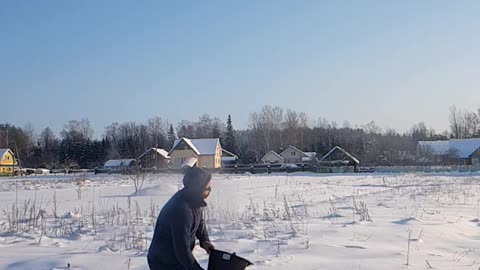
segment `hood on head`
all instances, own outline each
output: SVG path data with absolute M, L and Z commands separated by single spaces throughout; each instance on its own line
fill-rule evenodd
M 186 189 L 192 192 L 197 192 L 201 193 L 204 190 L 211 179 L 211 174 L 205 170 L 197 167 L 191 167 L 193 168 L 188 168 L 185 174 L 183 179 L 183 183 Z

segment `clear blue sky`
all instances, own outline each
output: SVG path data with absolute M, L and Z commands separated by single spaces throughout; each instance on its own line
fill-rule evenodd
M 194 120 L 203 113 L 224 118 L 231 113 L 237 127 L 246 128 L 249 114 L 267 104 L 303 111 L 313 118 L 320 116 L 342 123 L 345 119 L 354 125 L 374 120 L 382 126 L 404 130 L 420 120 L 441 131 L 448 127 L 448 109 L 451 104 L 476 111 L 480 103 L 480 1 L 189 1 L 11 1 L 0 2 L 0 88 L 2 103 L 2 121 L 20 125 L 31 122 L 38 131 L 48 125 L 58 132 L 65 122 L 72 119 L 90 118 L 98 137 L 103 133 L 103 127 L 114 121 L 143 121 L 152 116 L 159 116 L 176 122 L 183 119 Z

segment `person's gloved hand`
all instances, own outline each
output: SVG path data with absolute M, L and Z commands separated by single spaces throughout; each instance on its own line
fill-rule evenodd
M 205 249 L 208 254 L 215 249 L 214 245 L 209 241 L 204 241 L 200 243 L 200 246 L 204 249 Z

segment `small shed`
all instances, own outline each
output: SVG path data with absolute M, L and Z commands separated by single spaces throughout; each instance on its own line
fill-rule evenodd
M 315 152 L 304 152 L 305 155 L 307 155 L 307 157 L 303 157 L 302 159 L 302 163 L 307 164 L 313 164 L 318 161 L 316 155 L 317 157 L 317 153 Z
M 136 163 L 135 159 L 119 159 L 115 160 L 109 160 L 104 164 L 104 168 L 109 169 L 126 169 L 132 167 L 136 165 Z
M 284 162 L 284 158 L 274 151 L 272 149 L 271 151 L 261 158 L 262 163 L 267 164 L 283 164 Z
M 144 153 L 138 157 L 138 161 L 141 167 L 146 169 L 150 169 L 152 168 L 157 169 L 162 168 L 166 168 L 170 162 L 170 158 L 167 151 L 163 149 L 159 148 L 154 148 L 152 147 Z
M 453 139 L 446 141 L 419 141 L 417 147 L 417 157 L 419 160 L 424 159 L 438 163 L 442 163 L 446 164 L 451 163 L 456 163 L 462 165 L 476 165 L 480 164 L 480 138 L 472 138 L 470 139 Z
M 224 149 L 222 149 L 222 154 L 221 159 L 222 167 L 224 167 L 233 166 L 237 164 L 239 159 L 238 156 Z
M 357 170 L 360 163 L 360 161 L 351 154 L 342 148 L 338 146 L 335 146 L 326 154 L 321 158 L 319 162 L 320 166 L 341 167 L 348 167 L 353 166 L 355 171 Z
M 290 146 L 279 154 L 283 159 L 285 163 L 289 163 L 298 164 L 303 163 L 303 159 L 305 158 L 309 158 L 309 156 L 299 149 L 291 145 Z
M 14 153 L 9 149 L 7 148 L 5 149 L 0 149 L 0 175 L 3 174 L 13 174 L 14 172 L 15 167 L 17 164 Z

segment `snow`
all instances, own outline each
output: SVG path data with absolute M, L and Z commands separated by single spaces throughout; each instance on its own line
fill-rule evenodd
M 431 154 L 436 155 L 444 155 L 448 154 L 449 148 L 449 141 L 419 141 L 418 143 L 420 147 L 424 149 L 425 150 L 431 151 Z
M 337 151 L 337 150 L 342 152 L 343 154 L 347 156 L 351 159 L 357 164 L 361 163 L 360 162 L 360 161 L 345 150 L 342 148 L 338 146 L 333 147 L 328 153 L 324 155 L 320 161 L 320 162 L 324 161 L 328 161 L 327 159 L 333 152 Z
M 425 150 L 431 151 L 433 155 L 447 155 L 450 151 L 454 151 L 454 154 L 459 158 L 464 159 L 469 158 L 474 151 L 480 148 L 480 139 L 476 138 L 471 139 L 454 139 L 446 141 L 419 141 L 419 146 Z
M 198 159 L 193 157 L 190 157 L 188 158 L 184 161 L 180 167 L 182 168 L 189 167 L 194 167 L 195 165 L 198 161 Z
M 219 139 L 191 139 L 192 143 L 196 146 L 200 153 L 200 155 L 215 155 L 217 147 L 220 142 L 219 143 Z
M 460 158 L 469 158 L 474 151 L 480 148 L 480 139 L 455 139 L 449 141 L 450 149 L 455 149 L 455 154 Z
M 305 270 L 327 269 L 331 270 L 356 269 L 429 269 L 429 264 L 435 269 L 478 269 L 480 265 L 480 173 L 457 173 L 378 174 L 320 174 L 306 173 L 259 175 L 234 175 L 214 174 L 206 215 L 209 232 L 213 243 L 218 249 L 233 252 L 253 262 L 252 270 L 289 270 L 293 268 Z M 145 258 L 158 211 L 181 186 L 182 175 L 177 174 L 147 175 L 144 187 L 135 194 L 131 178 L 123 175 L 87 175 L 88 180 L 82 187 L 78 183 L 84 176 L 56 175 L 15 178 L 3 178 L 0 182 L 0 269 L 8 270 L 37 269 L 148 269 Z M 21 211 L 26 204 L 35 202 L 39 212 L 37 225 L 24 226 L 22 222 L 18 231 L 9 228 L 9 217 L 16 200 Z M 193 253 L 203 267 L 207 267 L 209 256 L 198 246 Z M 409 266 L 406 266 L 408 241 L 410 243 Z
M 238 159 L 238 156 L 224 149 L 222 149 L 222 158 L 225 157 L 230 157 L 236 159 Z
M 166 150 L 159 148 L 151 148 L 144 153 L 137 158 L 140 159 L 148 153 L 148 152 L 152 151 L 156 151 L 158 154 L 167 159 L 169 158 L 168 152 Z
M 104 167 L 107 168 L 126 167 L 127 167 L 135 160 L 133 159 L 120 159 L 118 160 L 109 160 L 105 163 Z
M 304 162 L 310 162 L 315 161 L 317 153 L 315 152 L 304 152 L 307 156 L 308 157 L 303 157 L 302 160 Z
M 172 148 L 172 151 L 182 140 L 188 144 L 192 149 L 194 151 L 199 155 L 215 155 L 217 147 L 220 143 L 219 139 L 218 138 L 196 139 L 192 139 L 183 138 L 179 139 L 176 139 Z

